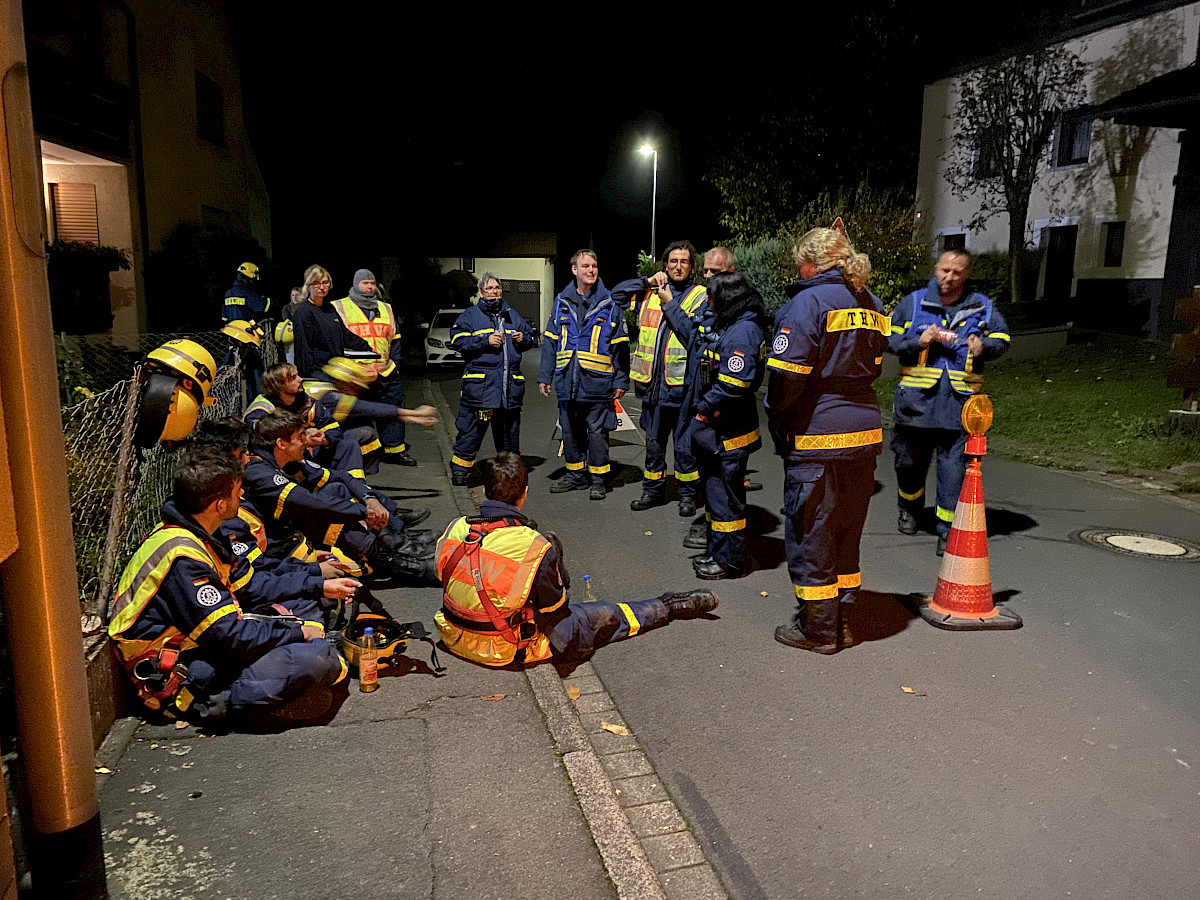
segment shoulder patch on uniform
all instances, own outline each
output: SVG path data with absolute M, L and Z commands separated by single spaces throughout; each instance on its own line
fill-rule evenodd
M 220 591 L 215 587 L 211 585 L 205 585 L 196 592 L 196 601 L 201 605 L 207 607 L 215 606 L 221 599 Z
M 772 345 L 773 352 L 779 354 L 786 352 L 789 346 L 789 340 L 785 328 L 781 333 L 776 336 Z
M 741 372 L 745 366 L 745 361 L 741 355 L 733 355 L 727 361 L 727 366 L 730 372 Z
M 282 474 L 276 473 L 273 477 L 273 483 L 280 486 L 286 485 L 288 483 L 288 479 Z
M 240 556 L 245 555 L 249 548 L 248 544 L 241 542 L 235 542 L 231 544 L 231 548 L 236 555 Z

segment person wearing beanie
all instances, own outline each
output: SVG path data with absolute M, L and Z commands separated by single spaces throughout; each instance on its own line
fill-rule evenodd
M 365 343 L 377 358 L 371 361 L 377 375 L 366 399 L 401 407 L 405 405 L 405 395 L 398 368 L 403 356 L 395 316 L 391 306 L 380 297 L 375 277 L 370 270 L 364 268 L 356 271 L 347 297 L 334 301 L 333 305 L 347 331 Z M 404 422 L 397 418 L 378 421 L 377 426 L 383 447 L 383 461 L 408 466 L 416 466 L 417 462 L 407 451 Z M 358 342 L 346 341 L 347 350 Z

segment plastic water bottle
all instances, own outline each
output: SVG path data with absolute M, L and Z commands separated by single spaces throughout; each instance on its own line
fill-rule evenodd
M 360 653 L 359 664 L 359 687 L 361 692 L 370 692 L 378 689 L 377 651 L 375 644 L 373 627 L 366 627 L 363 634 L 363 648 Z
M 594 602 L 597 600 L 590 575 L 584 575 L 583 579 L 585 587 L 585 598 L 586 602 Z

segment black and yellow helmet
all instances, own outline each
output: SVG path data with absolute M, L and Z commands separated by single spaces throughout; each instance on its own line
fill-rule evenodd
M 261 345 L 262 334 L 258 327 L 250 320 L 237 319 L 229 322 L 222 328 L 221 333 L 241 343 L 250 344 L 257 347 Z
M 179 377 L 184 388 L 195 397 L 198 404 L 206 405 L 216 376 L 217 366 L 211 353 L 197 342 L 187 339 L 174 339 L 151 351 L 146 357 L 146 366 L 150 371 Z
M 202 402 L 196 398 L 192 392 L 184 387 L 177 375 L 154 372 L 148 376 L 141 395 L 134 441 L 140 447 L 149 447 L 161 441 L 169 447 L 188 437 L 196 426 Z
M 343 629 L 342 654 L 350 666 L 357 668 L 361 654 L 365 647 L 363 635 L 364 630 L 369 627 L 373 629 L 372 638 L 380 670 L 393 662 L 392 658 L 394 654 L 402 654 L 406 648 L 410 633 L 408 629 L 391 619 L 374 613 L 361 613 Z
M 291 319 L 283 319 L 276 324 L 274 334 L 274 338 L 277 343 L 289 345 L 294 343 L 294 327 Z
M 352 384 L 362 387 L 366 387 L 377 378 L 377 374 L 374 365 L 366 364 L 344 357 L 333 357 L 322 368 L 323 372 L 334 380 Z
M 237 272 L 251 280 L 257 280 L 259 277 L 259 267 L 255 264 L 251 262 L 244 262 L 237 267 Z

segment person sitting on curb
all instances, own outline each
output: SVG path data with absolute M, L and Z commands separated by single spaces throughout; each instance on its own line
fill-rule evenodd
M 539 662 L 548 659 L 584 659 L 600 646 L 643 632 L 677 618 L 696 617 L 717 607 L 718 595 L 708 590 L 663 594 L 657 598 L 617 603 L 598 601 L 570 604 L 570 580 L 562 564 L 561 550 L 554 535 L 542 536 L 522 512 L 528 493 L 528 470 L 519 455 L 504 451 L 480 466 L 486 497 L 476 517 L 463 517 L 451 523 L 437 543 L 438 574 L 443 586 L 443 607 L 434 617 L 445 647 L 460 657 L 489 666 Z
M 324 689 L 345 679 L 348 670 L 343 659 L 325 639 L 322 624 L 294 616 L 246 617 L 234 593 L 247 565 L 239 561 L 218 529 L 238 512 L 243 473 L 241 464 L 229 454 L 212 447 L 185 454 L 175 474 L 172 498 L 163 505 L 161 522 L 144 540 L 120 577 L 108 630 L 121 665 L 146 706 L 169 717 L 211 722 L 228 714 L 257 720 L 261 717 L 306 718 L 326 712 L 333 697 Z

